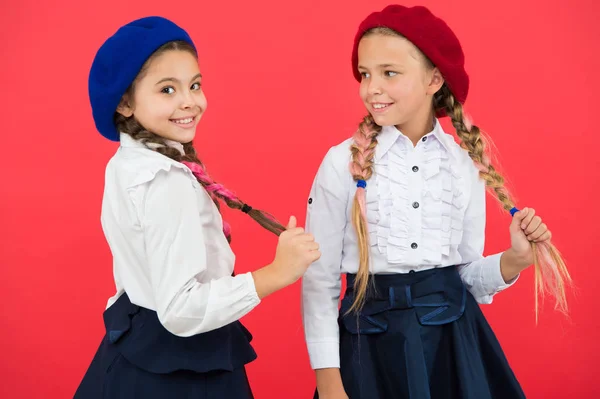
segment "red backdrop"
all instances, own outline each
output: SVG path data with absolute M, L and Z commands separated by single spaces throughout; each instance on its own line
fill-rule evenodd
M 0 332 L 0 398 L 71 398 L 103 335 L 102 314 L 107 298 L 113 294 L 111 255 L 102 233 L 99 219 L 105 163 L 117 148 L 94 130 L 87 93 L 87 75 L 96 49 L 121 25 L 140 16 L 158 14 L 171 18 L 188 30 L 198 45 L 205 89 L 210 106 L 200 125 L 196 146 L 215 178 L 231 187 L 245 200 L 284 219 L 293 214 L 303 221 L 308 191 L 325 150 L 349 136 L 364 113 L 350 69 L 351 41 L 359 22 L 369 12 L 388 4 L 384 1 L 339 0 L 200 2 L 128 1 L 106 0 L 94 4 L 71 0 L 44 2 L 24 0 L 0 5 L 2 144 L 0 198 L 0 286 L 2 309 Z M 462 41 L 473 85 L 467 107 L 476 122 L 492 135 L 521 206 L 534 206 L 553 230 L 555 244 L 563 251 L 577 286 L 577 295 L 569 295 L 572 308 L 570 320 L 555 313 L 547 302 L 536 327 L 534 318 L 532 270 L 526 271 L 516 286 L 496 297 L 494 304 L 483 308 L 529 398 L 591 398 L 600 395 L 597 300 L 593 287 L 600 275 L 593 255 L 599 218 L 598 197 L 600 139 L 592 127 L 593 97 L 597 103 L 599 62 L 598 49 L 600 6 L 591 0 L 549 0 L 536 5 L 516 0 L 499 2 L 430 0 L 422 2 L 447 21 Z M 260 358 L 248 367 L 256 398 L 310 398 L 315 384 L 302 337 L 298 283 L 270 297 L 243 320 L 255 336 L 254 344 Z M 238 258 L 237 272 L 250 271 L 271 261 L 277 240 L 241 214 L 226 212 L 233 227 L 233 246 Z M 489 200 L 486 253 L 500 251 L 509 244 L 508 218 Z

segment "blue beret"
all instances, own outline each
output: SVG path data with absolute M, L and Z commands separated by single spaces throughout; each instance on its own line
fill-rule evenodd
M 195 47 L 187 32 L 172 22 L 162 17 L 153 16 L 136 20 L 123 26 L 101 46 L 95 57 L 90 71 L 88 88 L 94 121 L 99 132 L 108 139 L 114 141 L 119 141 L 119 134 L 114 123 L 114 115 L 122 97 L 135 79 L 146 61 L 161 46 L 172 41 L 184 41 Z

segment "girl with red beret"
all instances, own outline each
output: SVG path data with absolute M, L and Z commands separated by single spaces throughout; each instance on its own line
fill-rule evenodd
M 524 398 L 523 392 L 478 304 L 491 303 L 494 295 L 514 284 L 522 270 L 535 263 L 543 279 L 556 284 L 550 287 L 560 309 L 565 309 L 563 280 L 569 283 L 569 276 L 557 250 L 550 244 L 551 232 L 532 208 L 517 210 L 503 184 L 503 179 L 490 162 L 479 128 L 468 120 L 462 108 L 470 88 L 461 45 L 447 24 L 425 8 L 391 5 L 366 17 L 356 34 L 352 57 L 353 74 L 360 83 L 360 95 L 368 112 L 353 137 L 330 149 L 320 167 L 310 194 L 306 227 L 320 244 L 322 257 L 310 267 L 303 279 L 303 320 L 312 369 L 316 370 L 318 398 L 325 399 L 428 399 L 433 398 L 492 399 Z M 484 258 L 485 203 L 486 186 L 513 217 L 509 228 L 511 240 L 508 250 Z M 461 144 L 443 130 L 437 117 L 449 116 Z M 342 274 L 347 274 L 347 288 L 338 313 Z

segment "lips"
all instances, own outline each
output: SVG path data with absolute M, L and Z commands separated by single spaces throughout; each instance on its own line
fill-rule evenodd
M 175 119 L 171 119 L 171 121 L 177 124 L 185 125 L 191 123 L 194 119 L 194 117 L 187 117 L 185 118 Z
M 376 103 L 372 103 L 370 104 L 373 111 L 377 113 L 381 112 L 385 112 L 386 110 L 390 108 L 390 106 L 394 103 L 383 103 L 380 102 Z

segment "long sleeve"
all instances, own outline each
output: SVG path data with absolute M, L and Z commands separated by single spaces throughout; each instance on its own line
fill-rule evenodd
M 461 278 L 478 303 L 487 304 L 491 303 L 495 294 L 509 287 L 516 282 L 517 277 L 507 285 L 501 275 L 500 262 L 501 253 L 496 254 L 485 257 L 483 255 L 485 240 L 486 208 L 485 182 L 479 178 L 477 169 L 473 168 L 471 197 L 465 214 L 462 240 L 457 249 L 462 259 L 459 271 Z
M 348 199 L 344 176 L 334 167 L 331 149 L 323 161 L 314 181 L 310 194 L 306 224 L 306 230 L 311 233 L 319 244 L 322 255 L 320 259 L 312 264 L 304 275 L 302 283 L 302 305 L 304 329 L 312 369 L 339 367 L 339 328 L 337 322 L 341 283 L 341 268 L 344 234 L 347 222 L 346 212 Z
M 234 277 L 228 276 L 200 283 L 211 263 L 218 263 L 228 262 L 227 266 L 233 268 L 234 257 L 230 250 L 218 252 L 219 257 L 207 250 L 207 242 L 216 238 L 207 236 L 203 225 L 215 223 L 214 213 L 201 208 L 208 206 L 214 206 L 204 192 L 200 197 L 196 191 L 203 188 L 194 186 L 190 178 L 183 170 L 173 168 L 169 171 L 160 171 L 150 183 L 144 197 L 141 222 L 152 290 L 159 318 L 164 327 L 175 335 L 188 336 L 214 330 L 239 319 L 250 311 L 260 302 L 250 273 L 238 275 Z

